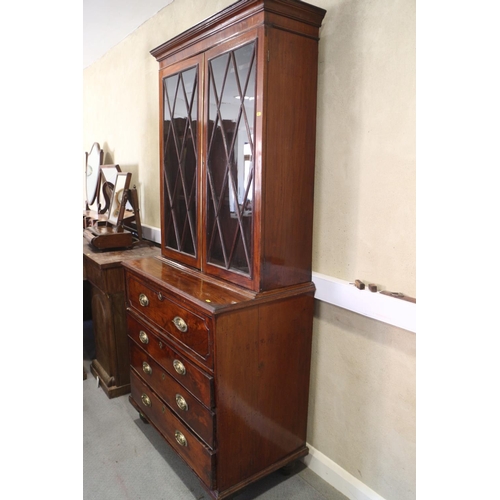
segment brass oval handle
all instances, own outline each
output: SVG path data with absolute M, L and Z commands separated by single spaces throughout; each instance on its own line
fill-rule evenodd
M 141 330 L 139 333 L 139 337 L 140 341 L 144 344 L 148 344 L 149 340 L 148 336 L 147 335 L 144 331 Z
M 139 296 L 139 302 L 141 306 L 146 307 L 149 305 L 149 300 L 147 296 L 145 294 L 141 293 Z
M 176 316 L 172 321 L 178 330 L 184 333 L 187 331 L 188 327 L 186 323 L 183 319 L 178 316 Z
M 173 362 L 173 366 L 176 372 L 180 375 L 185 375 L 186 373 L 186 369 L 182 362 L 176 359 Z
M 185 437 L 180 431 L 176 430 L 175 433 L 175 438 L 178 443 L 182 446 L 187 446 L 187 441 Z
M 189 408 L 187 403 L 183 396 L 179 394 L 176 394 L 176 401 L 177 405 L 180 409 L 184 411 L 188 411 Z
M 150 365 L 146 362 L 143 362 L 143 370 L 147 375 L 151 375 L 152 373 L 152 369 Z
M 144 393 L 143 393 L 141 397 L 142 403 L 146 406 L 150 407 L 151 405 L 151 401 L 148 395 Z

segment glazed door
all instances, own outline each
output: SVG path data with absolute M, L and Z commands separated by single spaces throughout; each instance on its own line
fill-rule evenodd
M 251 286 L 254 272 L 255 162 L 255 114 L 257 99 L 257 39 L 246 35 L 207 52 L 205 69 L 206 81 L 206 136 L 204 148 L 206 161 L 204 186 L 206 213 L 204 236 L 206 272 L 232 281 L 244 286 Z
M 161 193 L 162 255 L 169 258 L 197 268 L 201 268 L 200 205 L 198 197 L 200 192 L 200 153 L 201 137 L 200 128 L 201 118 L 200 79 L 201 57 L 194 57 L 160 71 L 160 140 L 162 145 L 160 153 L 161 177 L 160 181 Z

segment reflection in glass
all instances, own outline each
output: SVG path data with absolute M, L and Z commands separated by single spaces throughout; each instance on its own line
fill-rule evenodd
M 209 97 L 207 153 L 208 214 L 207 223 L 207 260 L 212 264 L 249 275 L 252 268 L 252 252 L 254 169 L 254 131 L 256 74 L 255 59 L 255 41 L 224 54 L 208 61 Z
M 167 77 L 163 80 L 164 138 L 164 159 L 163 180 L 164 202 L 165 211 L 164 218 L 164 234 L 167 247 L 196 257 L 197 236 L 196 227 L 197 142 L 198 98 L 198 70 L 196 66 Z

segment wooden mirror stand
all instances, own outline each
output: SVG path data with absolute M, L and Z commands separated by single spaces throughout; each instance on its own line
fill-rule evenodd
M 138 195 L 136 187 L 129 188 L 131 174 L 122 172 L 119 165 L 101 165 L 103 155 L 98 143 L 94 143 L 90 152 L 86 154 L 86 166 L 85 170 L 87 181 L 86 190 L 87 196 L 85 209 L 83 213 L 83 237 L 97 250 L 107 250 L 125 248 L 146 244 L 142 236 L 142 229 L 139 211 Z

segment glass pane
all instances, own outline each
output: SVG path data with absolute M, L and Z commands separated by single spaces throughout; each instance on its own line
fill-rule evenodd
M 196 233 L 196 205 L 197 151 L 198 75 L 197 66 L 167 77 L 163 79 L 164 97 L 164 139 L 164 159 L 163 178 L 164 200 L 164 233 L 167 247 L 196 257 L 197 240 Z
M 235 270 L 249 275 L 252 268 L 252 246 L 254 182 L 254 131 L 256 74 L 255 41 L 235 50 L 216 57 L 208 62 L 209 95 L 207 155 L 207 178 L 208 200 L 207 235 L 207 262 L 228 269 Z

